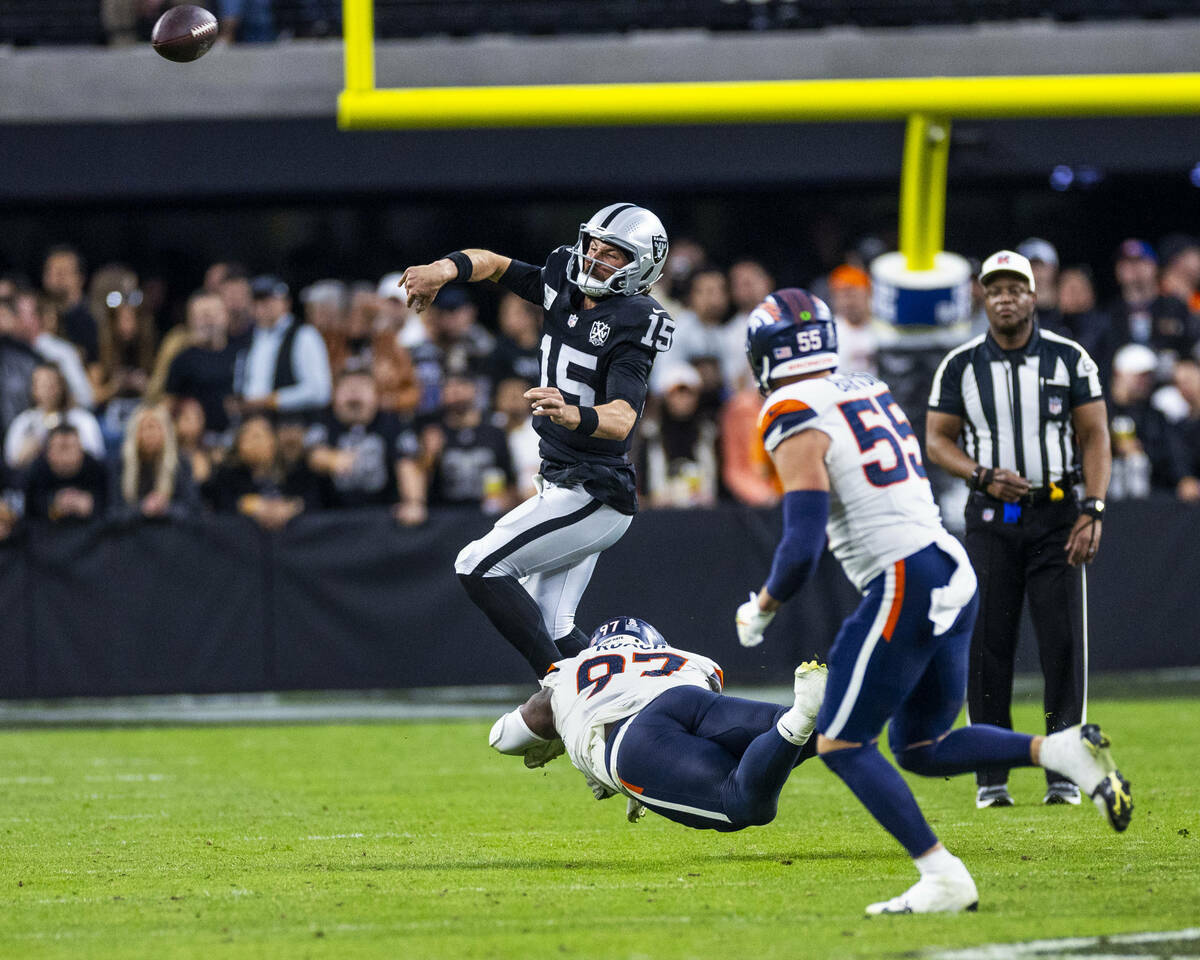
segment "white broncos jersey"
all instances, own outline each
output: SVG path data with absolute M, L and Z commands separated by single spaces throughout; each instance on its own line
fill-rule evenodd
M 832 440 L 824 459 L 831 483 L 830 512 L 827 527 L 830 549 L 860 591 L 889 566 L 936 541 L 956 557 L 962 552 L 943 527 L 922 462 L 920 445 L 905 414 L 891 396 L 887 384 L 868 374 L 836 374 L 792 383 L 773 392 L 765 401 L 759 423 L 766 449 L 771 453 L 784 440 L 804 430 L 819 429 Z
M 556 662 L 540 684 L 550 691 L 554 722 L 573 765 L 583 772 L 598 799 L 623 791 L 610 775 L 605 760 L 605 725 L 638 713 L 663 692 L 674 687 L 693 686 L 719 691 L 723 684 L 723 672 L 714 661 L 694 653 L 667 646 L 654 647 L 627 633 L 586 649 L 576 656 Z

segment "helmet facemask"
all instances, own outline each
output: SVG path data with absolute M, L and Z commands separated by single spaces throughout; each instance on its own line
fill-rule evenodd
M 635 251 L 631 250 L 617 238 L 588 232 L 589 224 L 581 224 L 576 245 L 572 249 L 572 256 L 568 269 L 568 278 L 586 295 L 593 298 L 632 294 L 638 292 L 636 281 L 638 269 L 638 258 Z M 593 239 L 620 250 L 629 260 L 624 266 L 617 267 L 606 261 L 589 256 L 587 252 Z M 602 279 L 597 275 L 597 271 L 609 274 Z

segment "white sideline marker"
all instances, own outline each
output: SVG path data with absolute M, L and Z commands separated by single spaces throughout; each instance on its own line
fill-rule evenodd
M 932 951 L 925 954 L 928 960 L 1004 960 L 1015 957 L 1033 957 L 1042 960 L 1071 960 L 1085 956 L 1091 960 L 1147 960 L 1147 954 L 1124 954 L 1117 950 L 1101 954 L 1092 951 L 1097 946 L 1118 948 L 1125 945 L 1148 944 L 1163 942 L 1200 940 L 1200 928 L 1187 928 L 1175 931 L 1153 931 L 1140 933 L 1030 941 L 1022 943 L 995 944 L 959 949 Z

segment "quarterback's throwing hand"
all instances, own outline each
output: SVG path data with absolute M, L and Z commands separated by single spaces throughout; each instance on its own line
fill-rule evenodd
M 751 593 L 748 601 L 739 606 L 736 615 L 736 625 L 739 642 L 743 647 L 753 647 L 759 645 L 763 640 L 763 633 L 772 621 L 775 615 L 775 611 L 764 611 L 760 609 L 756 594 Z
M 443 285 L 456 277 L 457 273 L 454 265 L 445 259 L 431 264 L 408 267 L 402 276 L 399 284 L 405 291 L 408 306 L 418 313 L 423 312 L 431 303 Z

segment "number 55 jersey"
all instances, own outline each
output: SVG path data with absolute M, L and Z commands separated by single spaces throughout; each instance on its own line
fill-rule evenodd
M 771 452 L 786 439 L 805 430 L 820 430 L 832 440 L 824 459 L 831 485 L 827 533 L 831 551 L 860 591 L 887 567 L 935 542 L 942 546 L 953 539 L 943 528 L 921 458 L 920 445 L 905 414 L 892 398 L 887 384 L 868 374 L 836 374 L 792 383 L 775 390 L 764 403 L 759 423 L 766 449 Z M 948 550 L 956 558 L 960 553 L 956 540 Z
M 605 726 L 636 714 L 666 690 L 682 686 L 695 686 L 720 692 L 723 682 L 722 669 L 713 661 L 698 654 L 663 645 L 653 646 L 632 636 L 620 635 L 583 650 L 579 655 L 556 662 L 540 684 L 550 691 L 555 725 L 573 765 L 584 774 L 597 799 L 623 792 L 607 771 Z

